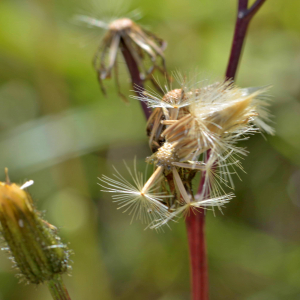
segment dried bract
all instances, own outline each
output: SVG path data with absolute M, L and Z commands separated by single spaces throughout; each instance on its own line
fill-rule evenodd
M 117 87 L 119 95 L 126 101 L 126 97 L 120 91 L 117 60 L 118 50 L 120 49 L 125 59 L 129 56 L 135 63 L 137 65 L 141 82 L 148 80 L 152 81 L 154 85 L 156 85 L 152 75 L 155 70 L 160 71 L 164 76 L 166 73 L 166 68 L 164 54 L 163 52 L 167 43 L 152 33 L 142 28 L 129 18 L 123 18 L 117 19 L 108 24 L 102 22 L 89 17 L 81 16 L 80 20 L 88 23 L 92 25 L 107 29 L 107 30 L 94 57 L 93 63 L 94 67 L 97 72 L 97 76 L 103 93 L 105 94 L 105 89 L 102 81 L 107 78 L 110 78 L 113 70 L 114 70 Z M 152 65 L 150 67 L 146 65 L 146 58 L 149 57 Z M 127 66 L 130 70 L 131 67 L 127 62 Z

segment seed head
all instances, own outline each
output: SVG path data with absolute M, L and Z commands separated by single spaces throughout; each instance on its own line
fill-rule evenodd
M 157 183 L 159 176 L 163 175 L 166 180 L 161 181 L 161 188 L 173 197 L 167 200 L 162 199 L 162 203 L 167 207 L 167 213 L 161 212 L 149 227 L 156 228 L 163 225 L 181 215 L 199 208 L 221 207 L 234 197 L 233 193 L 225 193 L 224 186 L 234 189 L 232 174 L 237 174 L 237 169 L 243 170 L 240 159 L 248 153 L 245 149 L 237 146 L 237 142 L 248 138 L 251 134 L 262 131 L 273 134 L 272 128 L 266 123 L 269 119 L 267 108 L 268 104 L 262 95 L 267 88 L 259 88 L 241 89 L 235 86 L 229 81 L 203 86 L 202 82 L 189 86 L 184 77 L 179 89 L 173 89 L 165 88 L 166 94 L 162 97 L 154 92 L 144 92 L 142 97 L 134 97 L 139 100 L 147 102 L 148 107 L 154 108 L 147 125 L 147 129 L 149 136 L 149 144 L 153 153 L 145 162 L 154 164 L 154 172 L 140 190 L 148 191 L 151 186 Z M 197 172 L 201 172 L 202 188 L 200 193 L 194 196 L 192 185 L 192 181 Z M 114 190 L 122 200 L 127 201 L 119 190 Z
M 162 166 L 170 170 L 172 166 L 172 163 L 178 161 L 178 158 L 176 154 L 176 150 L 173 144 L 171 143 L 165 142 L 162 147 L 161 146 L 155 154 L 155 158 L 156 162 L 155 162 L 157 166 Z

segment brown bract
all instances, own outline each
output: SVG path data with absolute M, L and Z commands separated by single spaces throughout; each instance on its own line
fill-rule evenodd
M 147 124 L 147 130 L 149 137 L 149 144 L 153 154 L 145 160 L 148 164 L 154 164 L 153 173 L 144 184 L 133 177 L 134 184 L 129 183 L 119 174 L 114 176 L 119 180 L 112 179 L 104 176 L 101 180 L 109 186 L 103 191 L 114 193 L 114 199 L 140 213 L 145 212 L 149 215 L 147 208 L 153 206 L 156 211 L 156 218 L 149 224 L 150 228 L 156 229 L 182 214 L 186 216 L 189 212 L 205 208 L 213 209 L 216 207 L 220 208 L 234 197 L 234 193 L 225 193 L 224 185 L 233 189 L 234 185 L 231 176 L 238 168 L 243 170 L 240 162 L 241 156 L 247 155 L 247 151 L 243 148 L 237 146 L 238 141 L 246 139 L 248 135 L 261 131 L 273 134 L 272 128 L 266 123 L 269 119 L 266 99 L 260 95 L 265 92 L 266 88 L 254 88 L 242 89 L 233 85 L 231 81 L 219 82 L 203 87 L 201 80 L 190 87 L 185 84 L 185 78 L 183 78 L 180 89 L 170 89 L 166 86 L 163 98 L 159 94 L 143 91 L 141 96 L 133 97 L 147 103 L 148 108 L 154 108 Z M 201 176 L 202 188 L 196 195 L 193 194 L 192 181 L 197 173 Z M 158 193 L 154 195 L 151 191 L 154 187 L 160 187 L 163 197 Z M 160 204 L 158 208 L 154 207 L 158 202 Z
M 190 89 L 175 89 L 168 92 L 159 100 L 146 93 L 148 103 L 156 107 L 149 119 L 147 126 L 150 141 L 149 145 L 154 154 L 147 159 L 147 163 L 153 163 L 165 175 L 172 193 L 173 180 L 179 190 L 182 198 L 188 203 L 191 197 L 194 201 L 191 181 L 197 171 L 205 174 L 207 186 L 205 193 L 206 197 L 219 197 L 224 191 L 213 176 L 217 176 L 225 184 L 230 185 L 228 166 L 232 165 L 241 168 L 239 161 L 232 158 L 235 153 L 246 155 L 245 150 L 236 146 L 235 143 L 245 135 L 257 132 L 257 129 L 250 124 L 260 117 L 258 111 L 266 104 L 257 97 L 265 90 L 261 89 L 251 93 L 233 86 L 229 81 L 224 83 L 217 83 L 206 87 Z M 210 149 L 210 159 L 205 163 L 199 160 L 200 155 L 204 154 Z M 221 176 L 216 175 L 216 164 L 225 169 Z
M 157 151 L 159 147 L 161 147 L 165 139 L 161 132 L 166 128 L 165 124 L 166 125 L 174 124 L 174 116 L 178 120 L 185 116 L 186 114 L 190 114 L 188 108 L 184 107 L 179 108 L 181 103 L 188 101 L 191 96 L 191 92 L 187 93 L 182 89 L 174 89 L 165 94 L 162 98 L 161 101 L 173 107 L 168 109 L 158 107 L 154 109 L 148 120 L 147 125 L 147 133 L 149 137 L 149 146 L 153 153 Z M 144 96 L 152 97 L 146 91 Z M 173 114 L 177 114 L 177 117 Z
M 165 60 L 163 52 L 167 43 L 152 33 L 142 28 L 130 19 L 126 18 L 121 18 L 110 23 L 108 27 L 108 31 L 105 35 L 94 57 L 93 64 L 96 71 L 100 86 L 104 94 L 106 93 L 103 84 L 103 80 L 111 77 L 113 69 L 114 70 L 116 83 L 119 95 L 125 100 L 127 98 L 121 93 L 119 84 L 117 58 L 119 48 L 122 50 L 126 49 L 130 54 L 135 63 L 138 67 L 141 81 L 143 82 L 148 79 L 157 87 L 157 85 L 152 76 L 154 71 L 157 70 L 165 75 L 166 71 Z M 151 63 L 150 67 L 146 65 L 146 61 L 147 55 L 150 59 Z M 160 61 L 157 60 L 159 56 Z

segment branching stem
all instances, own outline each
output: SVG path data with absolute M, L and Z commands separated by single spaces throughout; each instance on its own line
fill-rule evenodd
M 226 72 L 226 78 L 234 80 L 240 59 L 241 54 L 244 41 L 247 31 L 249 23 L 259 9 L 266 0 L 258 0 L 248 9 L 248 0 L 239 0 L 238 7 L 237 17 L 236 22 L 234 35 L 232 43 L 231 51 L 229 60 Z

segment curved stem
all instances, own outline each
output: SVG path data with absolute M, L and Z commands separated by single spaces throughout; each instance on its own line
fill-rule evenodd
M 65 286 L 60 275 L 57 275 L 56 277 L 49 281 L 48 282 L 48 287 L 51 294 L 54 300 L 71 300 L 71 299 Z
M 142 93 L 144 90 L 143 80 L 141 78 L 137 63 L 131 53 L 123 39 L 122 37 L 120 43 L 121 47 L 121 51 L 127 66 L 129 72 L 131 77 L 133 88 L 136 94 L 141 97 L 144 95 Z M 147 120 L 148 120 L 152 111 L 149 109 L 144 101 L 140 101 L 143 111 Z

